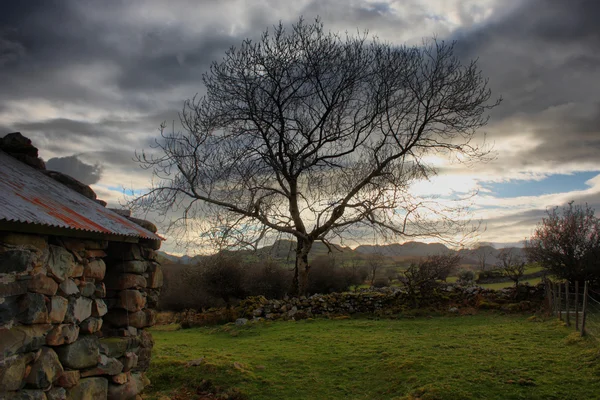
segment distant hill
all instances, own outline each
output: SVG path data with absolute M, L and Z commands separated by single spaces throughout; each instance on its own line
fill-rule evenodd
M 455 253 L 456 251 L 450 249 L 442 243 L 425 243 L 412 241 L 401 244 L 396 243 L 387 245 L 360 245 L 353 250 L 349 247 L 335 246 L 333 252 L 339 260 L 360 259 L 366 259 L 373 254 L 380 254 L 389 258 L 390 263 L 402 260 L 416 259 L 438 254 Z M 284 263 L 293 263 L 295 259 L 295 241 L 281 239 L 275 241 L 272 245 L 261 247 L 257 251 L 243 250 L 239 252 L 243 257 L 253 260 L 259 260 L 269 257 L 279 260 Z M 461 264 L 465 265 L 480 266 L 484 257 L 487 268 L 497 265 L 499 261 L 498 256 L 501 250 L 490 246 L 482 246 L 476 249 L 462 249 L 457 252 L 461 257 Z M 178 257 L 158 250 L 162 263 L 195 264 L 207 256 L 199 255 L 193 257 L 187 256 Z M 318 242 L 313 245 L 308 259 L 313 260 L 318 257 L 328 255 L 329 249 L 322 242 Z M 523 253 L 523 249 L 512 247 L 518 255 Z
M 430 255 L 441 254 L 451 252 L 444 244 L 436 243 L 425 243 L 412 241 L 401 244 L 398 243 L 386 245 L 361 245 L 354 249 L 354 251 L 364 254 L 380 254 L 386 256 L 421 257 L 425 257 Z

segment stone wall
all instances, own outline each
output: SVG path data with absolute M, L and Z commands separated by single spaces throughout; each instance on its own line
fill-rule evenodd
M 156 260 L 157 242 L 127 243 L 0 232 L 0 399 L 134 399 L 149 382 L 144 373 L 149 365 L 153 341 L 151 335 L 144 328 L 153 325 L 155 318 L 154 310 L 162 281 L 162 272 Z
M 264 318 L 268 320 L 289 319 L 303 319 L 323 315 L 348 315 L 359 314 L 382 315 L 396 315 L 414 311 L 414 299 L 409 296 L 407 292 L 400 288 L 384 288 L 380 289 L 368 289 L 357 292 L 334 293 L 324 295 L 318 294 L 307 297 L 287 298 L 282 300 L 268 299 L 261 296 L 248 298 L 242 301 L 236 309 L 236 315 L 248 319 Z M 499 290 L 493 290 L 480 287 L 464 287 L 454 284 L 442 285 L 426 299 L 420 299 L 421 306 L 441 311 L 460 312 L 460 309 L 496 309 L 506 311 L 528 311 L 540 308 L 544 300 L 544 288 L 542 284 L 535 286 L 521 285 L 518 289 L 510 288 Z

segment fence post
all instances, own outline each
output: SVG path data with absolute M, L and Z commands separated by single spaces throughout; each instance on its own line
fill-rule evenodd
M 549 313 L 553 313 L 553 306 L 554 308 L 553 299 L 553 292 L 550 280 L 546 278 L 544 278 L 546 293 L 547 300 L 548 304 L 548 309 L 547 309 Z
M 554 281 L 552 284 L 553 302 L 553 315 L 556 315 L 558 308 L 558 298 L 557 285 Z
M 576 330 L 579 330 L 579 286 L 578 281 L 575 281 L 575 326 Z
M 571 327 L 570 318 L 570 308 L 569 289 L 569 282 L 568 280 L 565 284 L 565 297 L 566 303 L 565 301 L 566 313 L 566 323 L 567 327 Z
M 562 322 L 562 284 L 560 281 L 558 284 L 558 320 L 559 318 Z
M 581 336 L 585 336 L 585 329 L 586 315 L 587 309 L 586 311 L 587 306 L 588 286 L 588 281 L 585 281 L 584 286 L 583 300 L 582 311 L 582 317 L 581 332 Z

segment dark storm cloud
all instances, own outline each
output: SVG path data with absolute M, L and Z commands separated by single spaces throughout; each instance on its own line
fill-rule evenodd
M 46 168 L 49 170 L 58 171 L 66 174 L 74 178 L 87 185 L 95 184 L 101 179 L 102 169 L 99 165 L 90 165 L 83 162 L 78 159 L 77 155 L 73 155 L 73 156 L 54 158 L 49 159 L 46 163 Z

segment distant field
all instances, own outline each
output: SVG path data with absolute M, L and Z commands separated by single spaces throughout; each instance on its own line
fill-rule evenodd
M 595 339 L 582 339 L 555 320 L 533 321 L 522 315 L 479 314 L 474 316 L 442 317 L 389 320 L 352 319 L 348 320 L 309 320 L 294 322 L 271 322 L 239 327 L 231 325 L 172 331 L 174 325 L 152 330 L 156 344 L 149 376 L 153 383 L 143 396 L 148 399 L 204 399 L 195 394 L 210 386 L 202 380 L 209 380 L 231 399 L 554 399 L 598 399 L 600 395 L 600 354 Z M 186 367 L 186 362 L 202 358 L 201 365 Z

